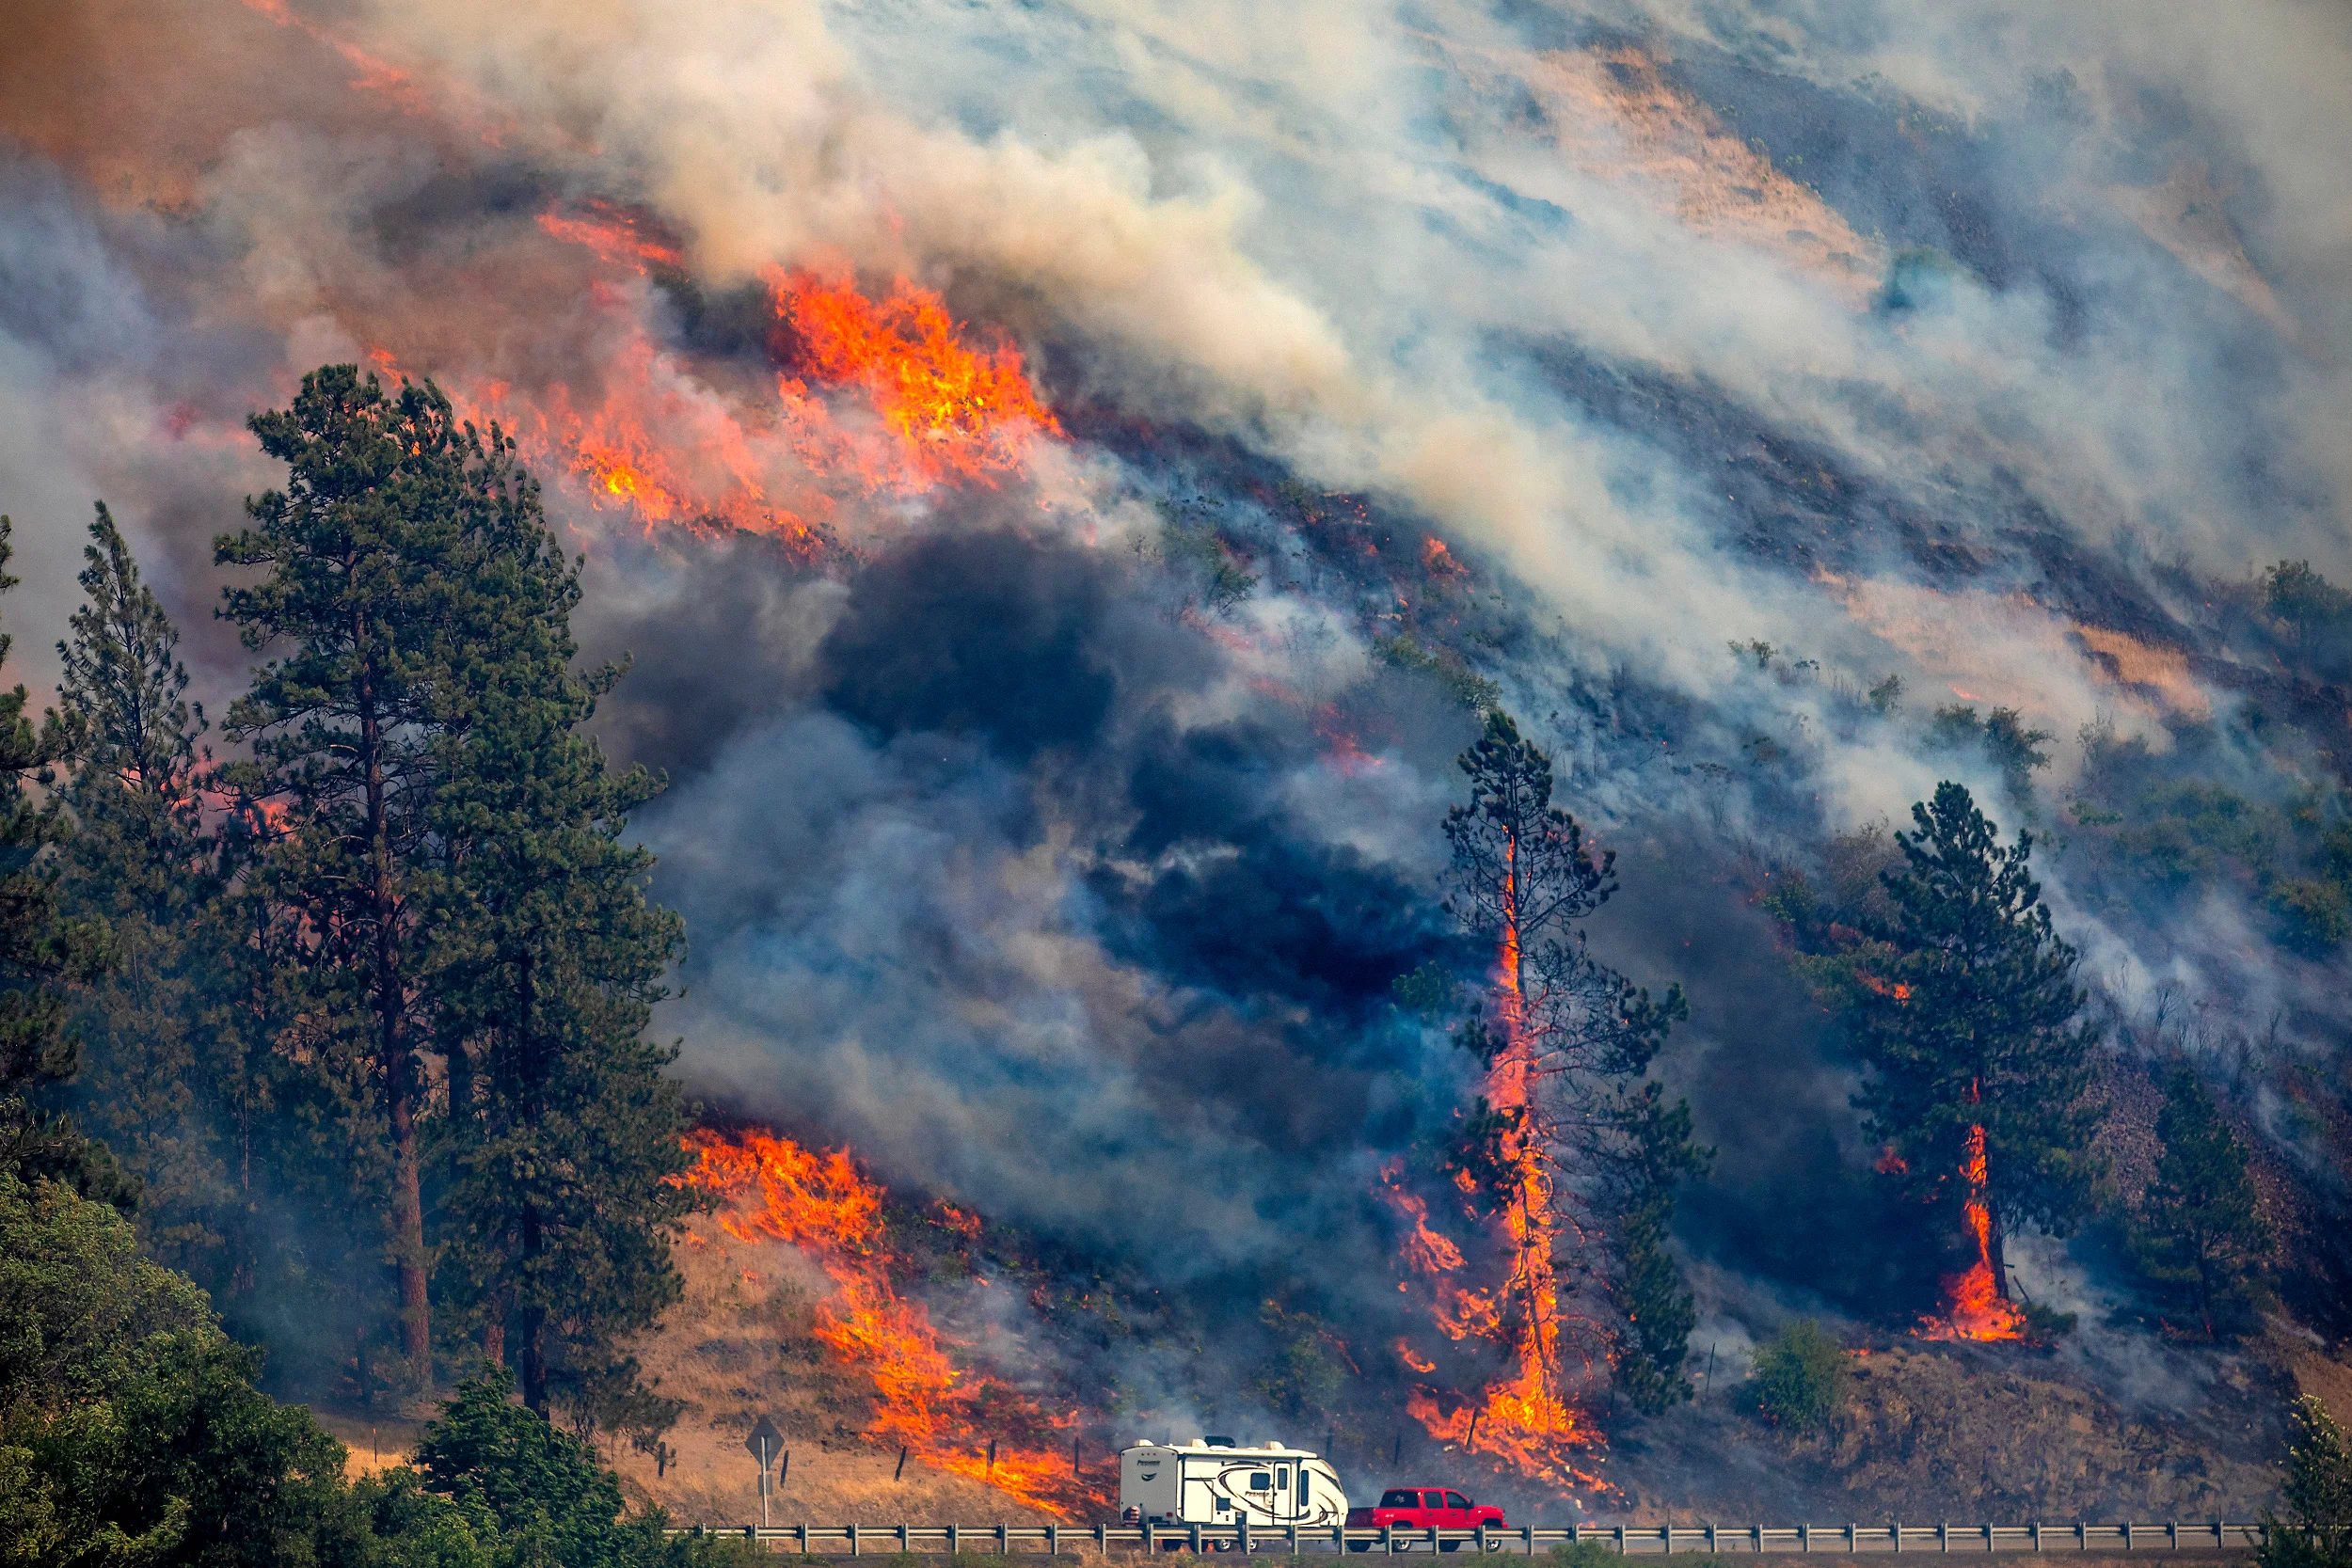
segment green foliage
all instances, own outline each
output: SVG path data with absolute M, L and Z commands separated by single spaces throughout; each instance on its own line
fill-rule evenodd
M 221 1335 L 203 1294 L 187 1279 L 140 1259 L 130 1226 L 111 1210 L 50 1182 L 33 1188 L 0 1175 L 0 1470 L 12 1472 L 0 1511 L 0 1559 L 36 1562 L 153 1560 L 271 1563 L 302 1560 L 317 1538 L 337 1528 L 343 1450 L 300 1410 L 278 1406 L 251 1386 L 259 1357 Z
M 1162 526 L 1158 543 L 1158 559 L 1187 582 L 1186 608 L 1197 604 L 1219 618 L 1230 618 L 1252 594 L 1261 579 L 1244 569 L 1241 560 L 1209 522 L 1188 519 L 1188 508 L 1161 504 Z
M 2019 1223 L 2031 1222 L 2062 1235 L 2086 1213 L 2099 1165 L 2090 1145 L 2097 1116 L 2090 1093 L 2096 1028 L 2077 1022 L 2085 997 L 2074 982 L 2078 955 L 2057 935 L 2027 868 L 2033 841 L 2025 832 L 2007 848 L 1963 786 L 1947 782 L 1912 811 L 1916 831 L 1893 835 L 1905 864 L 1882 876 L 1893 916 L 1871 933 L 1890 954 L 1857 993 L 1849 1015 L 1858 1053 L 1871 1071 L 1856 1102 L 1868 1115 L 1868 1136 L 1893 1148 L 1907 1167 L 1899 1179 L 1915 1200 L 1949 1203 L 1961 1196 L 1956 1176 L 1972 1126 L 1984 1129 L 1994 1275 L 2005 1281 L 2002 1239 Z
M 1905 688 L 1899 674 L 1890 673 L 1868 689 L 1866 695 L 1867 702 L 1883 717 L 1891 716 L 1899 706 Z
M 1677 1187 L 1706 1171 L 1714 1151 L 1698 1148 L 1692 1136 L 1692 1118 L 1686 1101 L 1666 1106 L 1661 1087 L 1653 1083 L 1625 1099 L 1615 1117 L 1621 1155 L 1611 1166 L 1616 1242 L 1608 1294 L 1624 1323 L 1613 1338 L 1611 1359 L 1613 1386 L 1636 1410 L 1654 1416 L 1692 1398 L 1692 1387 L 1685 1371 L 1689 1337 L 1696 1325 L 1695 1298 L 1667 1243 Z
M 2131 863 L 2161 885 L 2176 889 L 2213 880 L 2228 863 L 2237 863 L 2258 879 L 2266 879 L 2276 866 L 2282 846 L 2284 824 L 2280 814 L 2218 786 L 2191 782 L 2152 787 L 2141 794 L 2114 840 Z
M 1755 1412 L 1769 1423 L 1794 1432 L 1811 1432 L 1828 1423 L 1844 1396 L 1848 1378 L 1845 1354 L 1836 1338 L 1815 1319 L 1797 1319 L 1757 1348 L 1747 1391 Z
M 1559 1543 L 1550 1549 L 1548 1555 L 1553 1568 L 1622 1568 L 1622 1560 L 1613 1548 L 1595 1540 Z
M 71 618 L 71 639 L 60 644 L 62 705 L 87 737 L 65 797 L 76 828 L 61 857 L 60 895 L 73 913 L 107 922 L 114 937 L 111 965 L 76 991 L 72 1021 L 86 1049 L 72 1101 L 140 1183 L 142 1239 L 160 1256 L 213 1278 L 223 1277 L 236 1199 L 230 1165 L 234 1111 L 251 1108 L 244 1061 L 220 1006 L 235 980 L 235 937 L 221 925 L 229 872 L 218 842 L 206 832 L 198 781 L 203 716 L 184 696 L 188 676 L 177 657 L 178 634 L 147 586 L 114 519 L 99 503 L 80 578 L 86 598 Z
M 78 1066 L 78 1044 L 67 1026 L 69 988 L 102 970 L 107 934 L 103 920 L 74 916 L 61 907 L 57 891 L 56 847 L 70 835 L 71 822 L 50 790 L 58 766 L 72 756 L 82 739 L 76 723 L 51 711 L 37 721 L 28 716 L 28 694 L 22 686 L 0 692 L 0 1171 L 26 1179 L 56 1177 L 72 1181 L 81 1190 L 130 1205 L 134 1196 L 102 1148 L 94 1147 L 45 1101 L 56 1086 L 70 1079 Z M 17 584 L 4 570 L 12 551 L 10 520 L 0 515 L 0 594 Z M 11 639 L 0 634 L 0 662 L 5 660 Z
M 2352 594 L 2333 585 L 2305 561 L 2280 561 L 2259 578 L 2264 606 L 2284 634 L 2289 647 L 2305 669 L 2326 680 L 2342 679 L 2352 667 Z
M 2156 1129 L 2163 1149 L 2131 1231 L 2132 1251 L 2144 1274 L 2170 1302 L 2196 1314 L 2207 1340 L 2242 1325 L 2255 1298 L 2272 1233 L 2260 1212 L 2246 1149 L 2195 1074 L 2185 1067 L 2170 1076 Z
M 1406 631 L 1372 640 L 1371 654 L 1375 661 L 1389 667 L 1425 675 L 1437 683 L 1454 702 L 1472 713 L 1490 714 L 1500 711 L 1501 692 L 1497 683 L 1471 671 L 1453 649 L 1427 647 Z
M 1980 719 L 1974 705 L 1955 705 L 1937 709 L 1930 730 L 1930 741 L 1936 749 L 1952 752 L 1979 752 L 2001 770 L 2009 794 L 2023 800 L 2030 792 L 2030 773 L 2048 765 L 2050 758 L 2042 744 L 2053 738 L 2051 733 L 2026 727 L 2018 709 L 1995 706 L 1987 717 Z
M 2289 1441 L 2283 1493 L 2289 1517 L 2283 1523 L 2274 1518 L 2258 1556 L 2263 1568 L 2352 1568 L 2352 1449 L 2335 1420 L 2317 1398 L 2307 1394 L 2297 1399 L 2288 1415 Z
M 1343 1343 L 1322 1319 L 1269 1299 L 1261 1304 L 1260 1321 L 1272 1340 L 1273 1352 L 1252 1385 L 1270 1410 L 1296 1420 L 1328 1418 L 1344 1405 L 1347 1393 L 1360 1375 Z

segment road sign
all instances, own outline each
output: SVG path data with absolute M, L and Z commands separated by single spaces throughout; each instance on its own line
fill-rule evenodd
M 763 1415 L 746 1440 L 746 1448 L 759 1462 L 764 1475 L 783 1447 L 782 1435 L 770 1417 Z

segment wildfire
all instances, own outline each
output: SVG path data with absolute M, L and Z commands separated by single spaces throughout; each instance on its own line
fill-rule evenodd
M 1467 1288 L 1454 1277 L 1464 1263 L 1459 1247 L 1429 1228 L 1425 1204 L 1400 1186 L 1401 1164 L 1383 1170 L 1387 1200 L 1414 1224 L 1405 1244 L 1405 1261 L 1433 1286 L 1435 1324 L 1450 1340 L 1483 1340 L 1508 1355 L 1511 1370 L 1470 1398 L 1418 1385 L 1407 1399 L 1407 1412 L 1434 1437 L 1470 1452 L 1487 1452 L 1528 1476 L 1605 1491 L 1606 1483 L 1571 1464 L 1571 1454 L 1598 1445 L 1600 1436 L 1562 1391 L 1562 1311 L 1554 1256 L 1561 1225 L 1552 1204 L 1551 1176 L 1528 1118 L 1535 1061 L 1526 1027 L 1511 859 L 1507 858 L 1502 897 L 1506 912 L 1493 978 L 1498 1023 L 1505 1039 L 1486 1077 L 1486 1101 L 1496 1111 L 1521 1118 L 1502 1138 L 1499 1153 L 1508 1172 L 1502 1184 L 1501 1239 L 1509 1259 L 1509 1276 L 1492 1291 Z M 1407 1346 L 1399 1344 L 1400 1358 L 1416 1372 L 1430 1370 Z
M 969 344 L 937 295 L 899 277 L 882 300 L 867 300 L 847 277 L 825 277 L 810 272 L 770 269 L 766 276 L 779 319 L 796 334 L 809 373 L 828 382 L 863 388 L 884 427 L 898 437 L 905 464 L 928 483 L 994 481 L 1022 467 L 1031 442 L 1041 433 L 1059 436 L 1060 428 L 1029 384 L 1018 350 L 1003 341 L 983 350 Z M 805 395 L 802 383 L 787 376 L 780 380 L 780 392 L 787 400 Z
M 740 388 L 723 391 L 651 335 L 637 293 L 598 282 L 588 300 L 612 321 L 612 339 L 592 389 L 554 383 L 527 392 L 501 381 L 475 388 L 463 411 L 482 423 L 496 419 L 515 438 L 534 472 L 573 475 L 589 507 L 628 515 L 647 527 L 717 527 L 771 536 L 812 560 L 832 548 L 832 527 L 845 501 L 914 496 L 945 486 L 993 485 L 1024 473 L 1036 442 L 1063 433 L 1026 376 L 1019 351 L 1007 343 L 980 344 L 949 315 L 939 296 L 902 278 L 870 300 L 849 279 L 771 268 L 765 277 L 790 369 L 774 376 L 772 403 Z M 644 214 L 592 200 L 538 217 L 540 230 L 637 277 L 684 273 L 687 258 L 679 240 Z M 379 349 L 373 357 L 389 372 L 392 357 Z
M 1029 1506 L 1065 1516 L 1104 1507 L 1104 1496 L 1074 1474 L 1071 1457 L 1051 1439 L 1074 1428 L 1074 1418 L 1049 1416 L 1026 1396 L 988 1373 L 958 1367 L 922 1305 L 900 1298 L 891 1282 L 882 1189 L 861 1175 L 846 1150 L 815 1153 L 787 1139 L 753 1132 L 731 1137 L 701 1131 L 687 1141 L 697 1161 L 685 1179 L 720 1197 L 717 1224 L 739 1241 L 778 1240 L 800 1249 L 824 1269 L 836 1290 L 816 1307 L 814 1333 L 840 1362 L 867 1375 L 873 1386 L 876 1411 L 867 1433 L 882 1443 L 901 1445 L 930 1465 L 989 1484 Z M 969 1217 L 944 1204 L 941 1216 L 959 1231 Z
M 1946 1307 L 1944 1314 L 1924 1319 L 1915 1333 L 1927 1339 L 1993 1341 L 2024 1339 L 2026 1327 L 2024 1313 L 2007 1299 L 1991 1256 L 1991 1212 L 1985 1196 L 1989 1172 L 1985 1130 L 1974 1123 L 1965 1137 L 1959 1173 L 1966 1188 L 1963 1216 L 1977 1246 L 1977 1260 L 1966 1270 L 1945 1283 Z M 1977 1104 L 1980 1092 L 1972 1083 L 1966 1101 Z

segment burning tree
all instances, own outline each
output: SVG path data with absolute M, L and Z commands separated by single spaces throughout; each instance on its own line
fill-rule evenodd
M 2078 954 L 2057 935 L 2027 868 L 2033 839 L 2023 831 L 2008 848 L 1963 786 L 1947 781 L 1912 813 L 1916 831 L 1894 834 L 1904 864 L 1881 875 L 1893 912 L 1873 934 L 1883 943 L 1863 965 L 1853 1015 L 1858 1049 L 1872 1072 L 1855 1102 L 1867 1113 L 1869 1134 L 1888 1147 L 1879 1168 L 1919 1203 L 1958 1204 L 1972 1261 L 1947 1287 L 1947 1316 L 1931 1330 L 1970 1339 L 2017 1338 L 2024 1317 L 2010 1302 L 2003 1243 L 2017 1226 L 2029 1223 L 2062 1235 L 2086 1212 L 2097 1167 L 2089 1147 L 2098 1115 L 2090 1095 L 2096 1026 L 2076 1022 L 2085 996 L 2073 983 Z
M 1558 1474 L 1552 1453 L 1589 1438 L 1565 1390 L 1566 1357 L 1600 1352 L 1645 1370 L 1634 1380 L 1638 1400 L 1662 1408 L 1678 1387 L 1679 1349 L 1605 1323 L 1609 1301 L 1654 1304 L 1660 1329 L 1675 1321 L 1679 1282 L 1661 1246 L 1673 1181 L 1696 1164 L 1686 1113 L 1633 1087 L 1687 1006 L 1677 985 L 1661 1002 L 1589 954 L 1577 925 L 1617 891 L 1612 852 L 1595 853 L 1572 816 L 1553 803 L 1550 760 L 1498 711 L 1480 740 L 1458 760 L 1471 785 L 1471 802 L 1450 809 L 1444 827 L 1453 853 L 1454 893 L 1446 905 L 1494 954 L 1487 988 L 1492 1008 L 1477 1008 L 1456 1037 L 1482 1061 L 1485 1089 L 1447 1161 L 1466 1211 L 1489 1221 L 1503 1246 L 1504 1279 L 1489 1291 L 1440 1284 L 1438 1323 L 1450 1338 L 1487 1340 L 1510 1357 L 1512 1372 L 1452 1409 L 1422 1390 L 1410 1408 L 1434 1435 L 1503 1456 L 1534 1474 Z M 1443 1275 L 1462 1267 L 1461 1251 L 1429 1230 L 1419 1209 L 1413 1255 Z M 1622 1243 L 1645 1237 L 1635 1257 Z

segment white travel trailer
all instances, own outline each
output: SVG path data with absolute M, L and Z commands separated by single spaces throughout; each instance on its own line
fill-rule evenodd
M 1343 1525 L 1349 1508 L 1336 1472 L 1317 1455 L 1279 1445 L 1241 1448 L 1230 1437 L 1207 1436 L 1184 1444 L 1137 1444 L 1121 1450 L 1120 1500 L 1122 1518 L 1147 1524 L 1270 1527 Z

